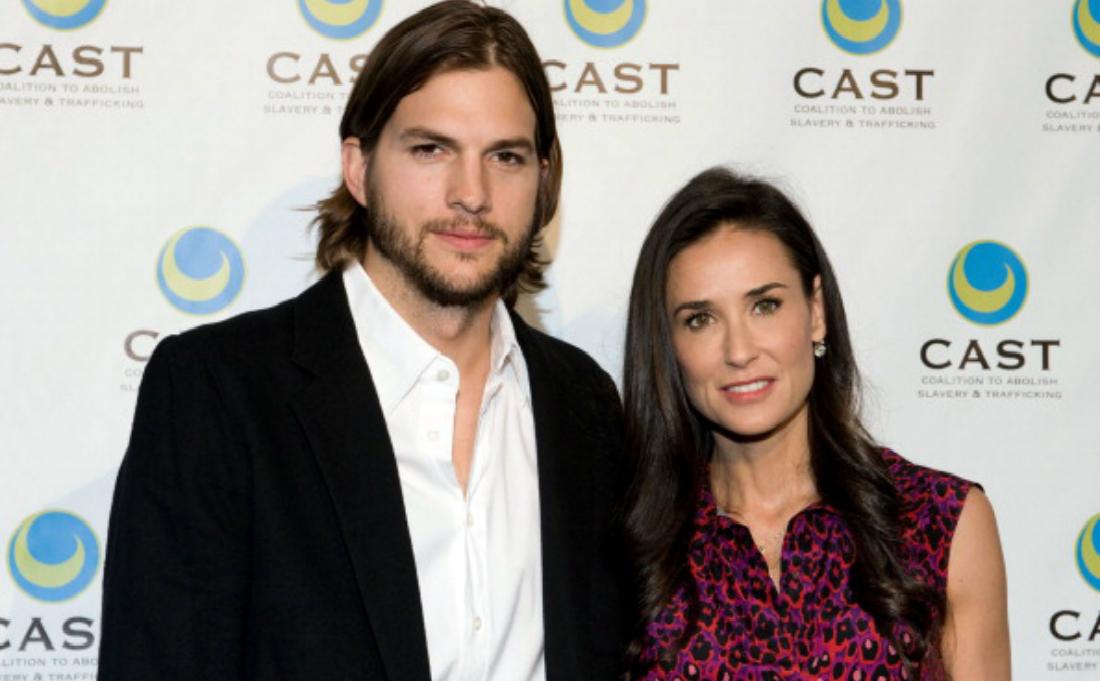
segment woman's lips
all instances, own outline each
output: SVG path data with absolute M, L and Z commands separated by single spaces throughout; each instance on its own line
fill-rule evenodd
M 766 395 L 774 384 L 774 379 L 768 378 L 760 378 L 747 381 L 732 383 L 722 386 L 721 390 L 724 396 L 728 399 L 739 402 L 756 400 Z

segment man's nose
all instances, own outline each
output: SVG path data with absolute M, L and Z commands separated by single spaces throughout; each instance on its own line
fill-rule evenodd
M 452 167 L 447 200 L 450 207 L 472 215 L 479 215 L 487 212 L 490 208 L 489 186 L 485 168 L 480 158 L 461 158 Z

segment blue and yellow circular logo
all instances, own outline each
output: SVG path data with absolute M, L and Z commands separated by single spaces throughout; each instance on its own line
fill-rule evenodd
M 991 325 L 1003 323 L 1017 314 L 1024 304 L 1028 290 L 1028 277 L 1022 261 L 1009 247 L 995 241 L 977 241 L 966 245 L 957 254 L 950 267 L 947 284 L 950 298 L 956 309 L 967 319 L 978 324 Z
M 182 229 L 172 236 L 159 254 L 157 268 L 157 281 L 162 292 L 173 306 L 182 311 L 193 314 L 211 314 L 222 310 L 232 302 L 241 290 L 244 280 L 244 264 L 239 248 L 229 237 L 210 227 L 200 226 Z
M 900 0 L 823 0 L 822 9 L 822 18 L 826 32 L 834 44 L 843 50 L 852 54 L 863 55 L 874 53 L 883 49 L 893 41 L 899 31 L 901 22 L 901 11 Z
M 1076 560 L 1078 568 L 1086 582 L 1093 588 L 1100 592 L 1100 513 L 1089 519 L 1079 536 L 1076 545 Z
M 62 30 L 69 30 L 82 27 L 89 23 L 99 15 L 106 4 L 106 0 L 22 0 L 24 6 L 33 18 L 40 23 L 50 28 Z
M 87 523 L 73 514 L 62 511 L 45 511 L 26 518 L 16 531 L 9 545 L 8 565 L 15 582 L 29 596 L 42 601 L 55 602 L 67 600 L 79 594 L 90 584 L 98 569 L 100 554 L 98 541 Z
M 587 44 L 601 48 L 612 48 L 621 46 L 633 38 L 641 28 L 646 15 L 646 0 L 564 0 L 564 9 L 567 22 L 576 35 Z
M 357 37 L 375 24 L 381 12 L 382 0 L 298 0 L 299 9 L 309 25 L 323 35 L 334 39 L 347 40 Z
M 1100 0 L 1076 0 L 1073 12 L 1073 23 L 1074 31 L 1081 45 L 1091 54 L 1096 57 L 1100 57 L 1100 18 Z

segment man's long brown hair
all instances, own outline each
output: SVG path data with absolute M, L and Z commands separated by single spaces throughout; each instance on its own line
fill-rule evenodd
M 537 52 L 524 29 L 509 13 L 466 0 L 443 0 L 407 18 L 388 31 L 370 53 L 349 97 L 339 128 L 341 140 L 358 138 L 363 153 L 372 153 L 385 126 L 401 99 L 423 86 L 433 76 L 446 71 L 503 67 L 515 75 L 523 86 L 536 117 L 535 146 L 539 161 L 546 164 L 540 183 L 533 219 L 535 234 L 518 278 L 501 293 L 506 302 L 513 304 L 520 290 L 531 292 L 544 288 L 539 232 L 549 223 L 556 211 L 560 191 L 562 167 L 550 89 Z M 320 235 L 314 263 L 322 272 L 341 268 L 364 257 L 372 221 L 367 208 L 358 203 L 342 182 L 329 196 L 315 204 L 318 214 L 313 223 Z

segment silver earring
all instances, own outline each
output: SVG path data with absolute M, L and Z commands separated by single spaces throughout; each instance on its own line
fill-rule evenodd
M 813 353 L 815 357 L 819 359 L 824 357 L 826 355 L 827 349 L 826 345 L 824 341 L 813 341 Z

